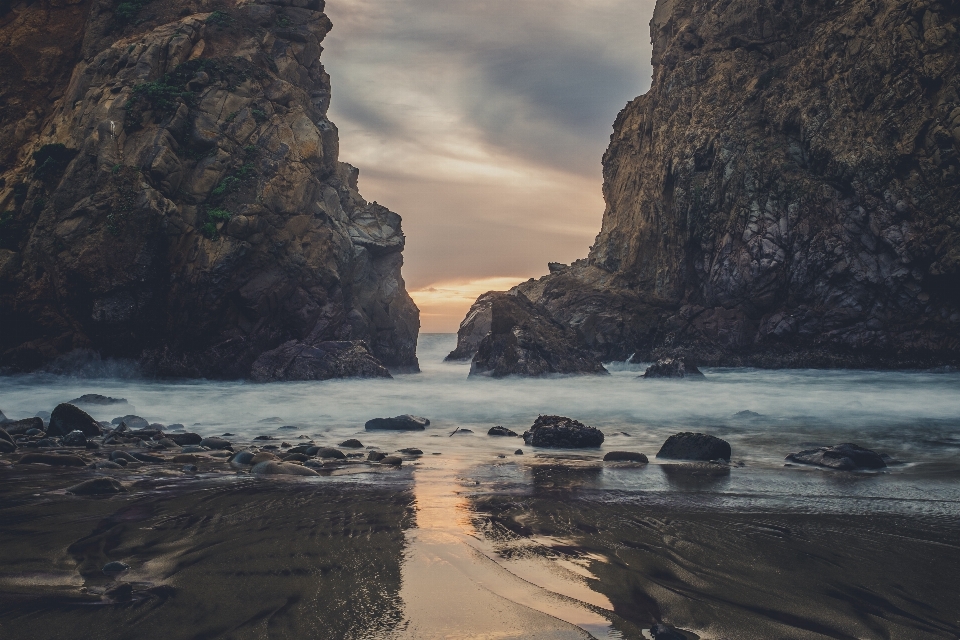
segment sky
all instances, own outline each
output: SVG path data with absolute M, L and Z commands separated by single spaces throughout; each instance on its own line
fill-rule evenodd
M 529 278 L 547 274 L 547 262 L 568 262 L 585 257 L 600 227 L 603 212 L 601 162 L 617 113 L 632 99 L 648 90 L 651 78 L 649 24 L 655 2 L 649 0 L 327 0 L 326 12 L 334 24 L 321 57 L 333 83 L 330 117 L 340 131 L 340 159 L 360 168 L 360 193 L 402 215 L 407 242 L 403 272 L 408 290 L 421 309 L 422 332 L 454 332 L 477 296 L 489 290 L 504 290 Z

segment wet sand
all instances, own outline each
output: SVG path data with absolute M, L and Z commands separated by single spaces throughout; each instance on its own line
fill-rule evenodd
M 688 638 L 960 638 L 960 517 L 879 513 L 818 513 L 781 506 L 770 509 L 717 508 L 694 499 L 699 491 L 710 492 L 712 479 L 696 467 L 636 468 L 631 473 L 670 473 L 679 490 L 667 495 L 597 489 L 598 465 L 538 458 L 465 464 L 462 460 L 429 457 L 373 478 L 259 479 L 224 471 L 195 478 L 160 469 L 126 475 L 131 492 L 104 498 L 65 495 L 61 489 L 91 475 L 89 470 L 47 470 L 38 465 L 0 467 L 0 633 L 5 638 L 645 638 L 653 622 L 666 622 L 688 631 Z M 132 568 L 117 578 L 106 577 L 99 568 L 117 559 Z M 510 472 L 523 475 L 524 482 L 495 480 Z

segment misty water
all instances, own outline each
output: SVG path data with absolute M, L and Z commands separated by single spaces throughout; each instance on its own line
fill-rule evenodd
M 645 366 L 608 362 L 609 376 L 574 376 L 537 379 L 468 378 L 469 364 L 442 362 L 457 340 L 454 334 L 422 334 L 418 353 L 422 372 L 381 380 L 343 380 L 262 384 L 218 381 L 164 381 L 119 375 L 124 366 L 104 367 L 99 378 L 45 374 L 0 377 L 0 407 L 10 419 L 28 417 L 88 392 L 128 399 L 130 407 L 84 407 L 100 421 L 130 412 L 166 425 L 177 423 L 204 436 L 230 433 L 243 440 L 269 434 L 296 444 L 305 436 L 319 444 L 333 444 L 352 437 L 386 451 L 419 446 L 426 454 L 420 466 L 439 463 L 428 454 L 438 453 L 463 476 L 507 489 L 530 483 L 529 468 L 541 456 L 574 456 L 569 464 L 595 465 L 607 450 L 643 451 L 652 459 L 648 468 L 608 465 L 584 487 L 617 495 L 641 492 L 647 497 L 713 507 L 727 505 L 754 508 L 785 506 L 800 510 L 875 511 L 958 515 L 960 504 L 960 372 L 920 372 L 825 370 L 704 369 L 704 380 L 646 380 L 639 377 Z M 533 451 L 518 438 L 487 437 L 489 427 L 500 424 L 520 433 L 540 414 L 564 414 L 600 428 L 607 436 L 601 451 Z M 668 435 L 681 431 L 702 431 L 730 441 L 736 466 L 718 475 L 688 476 L 653 457 Z M 888 454 L 901 462 L 880 473 L 841 473 L 784 465 L 785 455 L 810 447 L 850 442 Z M 367 419 L 405 413 L 428 417 L 432 423 L 423 433 L 364 432 Z M 361 475 L 340 481 L 371 481 Z M 517 448 L 524 449 L 525 457 L 514 456 Z

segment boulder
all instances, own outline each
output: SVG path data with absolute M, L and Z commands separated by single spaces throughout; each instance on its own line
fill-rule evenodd
M 488 436 L 494 436 L 515 437 L 519 435 L 515 432 L 502 426 L 494 426 L 488 430 Z
M 386 456 L 379 460 L 381 464 L 398 467 L 402 465 L 403 460 L 398 456 Z
M 63 436 L 75 430 L 79 430 L 86 436 L 98 436 L 102 434 L 102 429 L 98 422 L 85 412 L 72 404 L 63 403 L 57 406 L 51 414 L 50 423 L 47 433 L 52 436 Z
M 167 437 L 179 446 L 199 445 L 204 440 L 199 434 L 187 432 L 189 433 L 177 433 L 169 434 Z
M 251 470 L 252 473 L 259 475 L 281 475 L 304 476 L 318 476 L 318 473 L 301 465 L 291 463 L 272 460 L 267 460 L 254 465 Z
M 646 455 L 640 452 L 618 451 L 610 451 L 604 455 L 603 461 L 607 462 L 622 461 L 627 461 L 643 463 L 648 463 L 648 459 Z
M 127 492 L 126 487 L 116 480 L 106 477 L 90 479 L 70 487 L 66 489 L 66 492 L 76 495 L 101 495 L 122 493 Z
M 704 378 L 703 373 L 689 360 L 682 358 L 665 358 L 659 360 L 655 363 L 647 368 L 642 378 Z
M 17 462 L 17 464 L 44 464 L 54 466 L 85 467 L 88 463 L 83 459 L 77 456 L 71 455 L 61 455 L 41 453 L 29 453 L 22 456 Z
M 700 433 L 683 432 L 669 437 L 662 446 L 657 454 L 658 458 L 702 461 L 723 460 L 729 461 L 731 454 L 731 448 L 728 442 L 714 436 Z
M 325 458 L 346 459 L 346 455 L 340 451 L 334 448 L 327 447 L 319 448 L 315 455 L 320 458 Z
M 322 380 L 351 377 L 364 378 L 388 378 L 392 377 L 388 370 L 373 355 L 364 341 L 328 341 L 310 345 L 295 341 L 289 341 L 270 351 L 263 352 L 252 365 L 250 376 L 255 381 L 262 382 L 300 380 Z
M 388 456 L 384 453 L 375 451 L 371 451 L 368 455 L 367 460 L 373 462 L 379 462 Z
M 398 452 L 403 454 L 415 456 L 419 456 L 423 455 L 423 451 L 418 448 L 406 448 L 398 450 Z
M 75 430 L 65 435 L 62 440 L 64 446 L 73 447 L 87 447 L 87 438 L 81 431 Z
M 115 418 L 111 422 L 111 424 L 123 426 L 127 429 L 132 430 L 138 430 L 147 429 L 149 425 L 148 421 L 141 417 L 133 414 Z
M 888 467 L 882 455 L 854 444 L 844 443 L 829 447 L 821 447 L 787 455 L 786 460 L 801 464 L 819 466 L 837 470 L 847 471 L 860 469 L 865 470 L 882 469 Z
M 390 418 L 375 418 L 370 420 L 365 423 L 365 429 L 369 431 L 378 430 L 389 430 L 412 431 L 424 430 L 430 423 L 429 419 L 406 414 L 402 415 Z
M 509 375 L 538 376 L 553 374 L 607 374 L 599 359 L 587 346 L 578 332 L 554 320 L 546 309 L 529 301 L 526 296 L 519 292 L 503 293 L 485 293 L 490 305 L 490 330 L 479 343 L 471 363 L 470 376 L 504 377 Z
M 355 439 L 349 439 L 342 442 L 337 446 L 347 448 L 363 448 L 362 444 L 359 440 Z
M 39 431 L 44 431 L 44 423 L 42 419 L 38 417 L 33 417 L 20 420 L 6 422 L 3 426 L 7 433 L 13 435 L 24 435 L 28 431 L 35 429 Z
M 222 450 L 232 450 L 232 444 L 228 441 L 218 437 L 209 437 L 201 440 L 199 444 L 201 446 L 208 447 L 209 449 Z
M 523 438 L 525 443 L 532 446 L 554 448 L 581 448 L 598 447 L 604 442 L 604 434 L 598 429 L 570 418 L 552 415 L 540 415 L 529 430 L 523 433 Z
M 122 398 L 115 398 L 98 394 L 85 394 L 68 402 L 72 405 L 82 404 L 98 406 L 104 406 L 125 404 L 129 404 L 127 400 Z

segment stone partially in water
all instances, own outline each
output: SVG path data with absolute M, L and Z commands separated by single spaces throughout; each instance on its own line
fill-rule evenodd
M 179 446 L 199 445 L 203 439 L 199 434 L 187 432 L 188 433 L 177 433 L 169 434 L 167 437 Z
M 648 367 L 642 377 L 645 378 L 703 378 L 704 374 L 689 360 L 682 358 L 666 358 L 660 360 Z
M 658 458 L 702 461 L 721 460 L 729 461 L 731 454 L 731 448 L 728 442 L 714 436 L 700 433 L 683 432 L 669 437 L 662 446 L 657 454 Z
M 517 437 L 519 435 L 513 431 L 502 426 L 494 426 L 488 430 L 488 435 L 491 436 Z
M 844 443 L 830 447 L 822 447 L 788 455 L 785 460 L 797 463 L 847 471 L 860 469 L 871 470 L 886 468 L 887 465 L 882 455 L 854 444 Z
M 259 475 L 281 475 L 304 476 L 318 476 L 319 474 L 312 470 L 301 465 L 285 462 L 281 462 L 273 460 L 268 460 L 254 465 L 250 472 Z
M 402 415 L 390 418 L 375 418 L 370 420 L 365 423 L 365 429 L 369 431 L 378 430 L 389 430 L 412 431 L 424 430 L 430 423 L 429 419 L 424 418 L 407 414 Z
M 363 448 L 364 445 L 357 439 L 349 439 L 342 442 L 337 446 L 347 448 Z
M 117 425 L 123 425 L 130 430 L 139 430 L 149 428 L 149 422 L 140 416 L 130 414 L 120 417 L 114 418 L 110 423 Z
M 320 458 L 325 458 L 346 459 L 346 455 L 337 449 L 329 447 L 323 447 L 319 448 L 315 455 Z
M 222 450 L 228 450 L 232 449 L 232 444 L 228 441 L 218 437 L 208 437 L 210 438 L 205 438 L 198 444 L 201 446 L 208 447 L 209 449 Z
M 419 456 L 423 455 L 423 451 L 418 448 L 405 448 L 399 450 L 399 453 L 403 453 L 408 455 Z
M 68 402 L 75 405 L 82 404 L 100 406 L 104 406 L 124 404 L 129 404 L 127 400 L 122 398 L 115 398 L 98 394 L 85 394 Z
M 618 461 L 627 461 L 643 463 L 648 463 L 648 459 L 646 455 L 640 452 L 618 451 L 611 451 L 604 455 L 603 461 L 607 462 Z
M 403 460 L 398 456 L 386 456 L 379 460 L 381 464 L 398 467 L 402 465 Z
M 561 416 L 550 415 L 546 416 L 539 416 L 529 430 L 523 433 L 523 438 L 526 444 L 539 447 L 558 448 L 583 448 L 598 447 L 604 442 L 604 435 L 599 429 L 584 424 L 576 420 Z
M 371 451 L 368 455 L 367 460 L 374 462 L 379 462 L 387 457 L 385 453 L 375 451 Z
M 120 482 L 111 478 L 94 478 L 80 483 L 66 489 L 66 492 L 76 495 L 103 495 L 123 493 L 128 491 Z
M 75 430 L 80 430 L 85 436 L 98 436 L 102 434 L 102 429 L 97 421 L 84 411 L 71 404 L 64 403 L 57 406 L 51 414 L 50 424 L 47 433 L 52 436 L 63 436 Z

